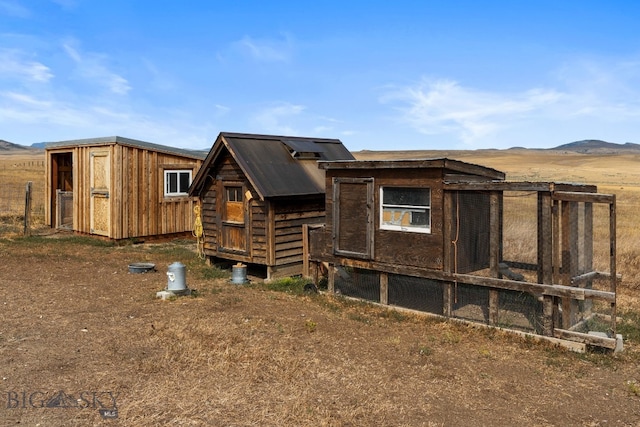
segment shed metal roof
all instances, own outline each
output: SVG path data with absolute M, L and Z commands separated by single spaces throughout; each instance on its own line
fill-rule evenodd
M 198 194 L 201 190 L 209 169 L 214 166 L 221 153 L 227 150 L 237 163 L 247 178 L 258 193 L 261 199 L 279 197 L 325 194 L 324 171 L 317 167 L 317 160 L 354 160 L 353 156 L 338 139 L 298 137 L 222 132 L 218 137 L 194 180 L 190 190 L 190 195 Z M 298 152 L 315 153 L 314 157 L 296 157 Z
M 485 177 L 490 179 L 505 180 L 505 174 L 495 169 L 461 161 L 444 158 L 436 158 L 434 159 L 387 160 L 364 160 L 342 161 L 323 161 L 319 162 L 319 168 L 326 170 L 345 169 L 414 169 L 437 168 L 452 172 Z
M 68 140 L 46 143 L 45 150 L 64 148 L 71 148 L 77 146 L 93 146 L 117 144 L 127 146 L 170 154 L 178 155 L 196 159 L 203 159 L 207 156 L 207 151 L 185 149 L 152 143 L 118 136 L 110 136 L 108 137 L 102 137 L 82 139 Z

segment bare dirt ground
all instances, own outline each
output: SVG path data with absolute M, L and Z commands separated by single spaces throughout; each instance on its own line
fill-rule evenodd
M 325 295 L 299 295 L 273 290 L 255 278 L 249 286 L 235 286 L 195 256 L 192 242 L 114 246 L 95 239 L 60 236 L 0 240 L 0 331 L 1 383 L 0 425 L 55 426 L 115 425 L 122 426 L 470 426 L 640 426 L 640 352 L 637 341 L 626 342 L 624 353 L 582 355 L 499 332 L 436 319 L 397 313 Z M 196 295 L 163 301 L 154 296 L 167 285 L 166 267 L 176 260 L 187 265 L 187 286 L 197 290 Z M 155 262 L 159 271 L 145 274 L 129 274 L 128 263 Z

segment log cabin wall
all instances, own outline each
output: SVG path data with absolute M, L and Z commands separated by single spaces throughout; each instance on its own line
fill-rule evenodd
M 277 266 L 299 266 L 286 271 L 298 270 L 292 274 L 299 274 L 302 267 L 303 244 L 302 239 L 302 225 L 323 223 L 325 218 L 324 205 L 324 196 L 304 197 L 291 197 L 275 199 L 260 200 L 255 190 L 248 181 L 237 164 L 229 153 L 223 153 L 217 165 L 208 171 L 208 180 L 201 197 L 202 201 L 203 228 L 205 237 L 204 252 L 207 257 L 217 257 L 269 266 L 268 273 L 270 277 L 277 276 Z M 222 246 L 220 231 L 222 221 L 223 197 L 221 193 L 225 184 L 242 185 L 244 192 L 248 191 L 251 197 L 245 201 L 247 208 L 248 245 L 245 253 L 226 250 Z
M 206 186 L 202 195 L 202 220 L 205 237 L 204 250 L 205 256 L 216 257 L 222 254 L 226 257 L 237 261 L 264 263 L 266 259 L 266 251 L 265 247 L 266 237 L 265 223 L 266 213 L 265 203 L 256 198 L 255 192 L 238 165 L 227 151 L 226 153 L 222 154 L 218 163 L 208 171 Z M 244 192 L 249 191 L 251 199 L 245 201 L 247 209 L 246 225 L 249 236 L 247 243 L 246 250 L 234 252 L 224 249 L 224 243 L 221 239 L 223 217 L 222 213 L 224 200 L 222 193 L 226 184 L 230 184 L 242 186 Z
M 217 191 L 212 179 L 211 184 L 206 189 L 201 196 L 202 214 L 202 221 L 204 236 L 204 242 L 203 249 L 206 256 L 215 256 L 217 251 L 218 233 L 217 220 L 218 214 L 216 209 L 217 199 Z
M 317 161 L 355 160 L 352 154 L 336 139 L 232 133 L 223 132 L 219 135 L 189 189 L 189 194 L 199 197 L 202 202 L 205 238 L 204 251 L 209 260 L 216 258 L 262 265 L 267 267 L 267 279 L 291 275 L 301 274 L 305 249 L 303 231 L 303 226 L 322 223 L 325 217 L 324 206 L 324 172 L 317 167 Z
M 295 264 L 302 265 L 303 257 L 303 224 L 322 224 L 325 220 L 325 209 L 324 196 L 319 196 L 306 199 L 293 199 L 270 202 L 273 214 L 273 231 L 271 241 L 273 242 L 272 247 L 271 265 L 279 265 Z

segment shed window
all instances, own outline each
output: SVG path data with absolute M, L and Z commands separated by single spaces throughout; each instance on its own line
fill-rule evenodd
M 380 228 L 386 230 L 391 230 L 422 233 L 431 233 L 431 201 L 429 188 L 391 187 L 380 187 L 380 194 L 381 205 L 380 214 Z
M 164 173 L 165 182 L 164 191 L 164 196 L 182 196 L 187 195 L 189 186 L 190 186 L 192 178 L 192 170 L 165 170 Z
M 229 186 L 225 186 L 225 215 L 224 220 L 228 222 L 240 223 L 244 223 L 245 219 L 243 196 L 243 187 Z

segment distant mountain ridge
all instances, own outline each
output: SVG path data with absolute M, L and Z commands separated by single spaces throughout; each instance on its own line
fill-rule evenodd
M 628 142 L 621 144 L 608 142 L 600 140 L 581 140 L 558 146 L 549 150 L 568 151 L 583 153 L 597 153 L 601 154 L 608 153 L 616 153 L 622 151 L 640 151 L 640 144 Z
M 0 140 L 0 151 L 25 151 L 30 150 L 30 148 L 22 145 L 9 142 L 4 140 Z
M 640 144 L 628 142 L 623 144 L 613 143 L 601 140 L 592 139 L 588 139 L 560 145 L 556 147 L 547 149 L 546 150 L 573 152 L 587 154 L 613 154 L 623 152 L 640 152 Z M 0 139 L 0 152 L 19 151 L 36 151 L 43 150 L 47 143 L 43 142 L 34 143 L 29 146 L 21 145 Z M 519 146 L 510 148 L 512 150 L 521 150 L 532 149 Z M 386 150 L 362 150 L 365 151 L 388 151 Z M 413 151 L 411 150 L 398 150 L 401 151 Z M 452 152 L 457 150 L 448 150 Z

